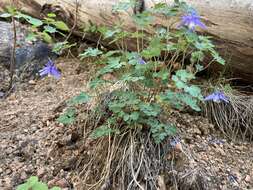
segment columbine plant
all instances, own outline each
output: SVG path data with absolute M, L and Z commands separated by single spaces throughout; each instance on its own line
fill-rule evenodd
M 125 84 L 120 87 L 111 93 L 111 98 L 108 102 L 108 113 L 109 115 L 102 125 L 93 132 L 92 137 L 96 138 L 114 133 L 120 133 L 121 129 L 130 129 L 134 128 L 145 129 L 149 129 L 156 143 L 162 142 L 167 136 L 175 134 L 176 130 L 173 124 L 166 120 L 162 119 L 162 114 L 169 114 L 172 109 L 184 110 L 187 106 L 196 111 L 201 111 L 198 103 L 204 99 L 198 86 L 194 84 L 195 74 L 204 68 L 201 64 L 207 54 L 213 57 L 213 61 L 224 65 L 224 60 L 218 55 L 209 37 L 198 35 L 195 27 L 206 28 L 196 11 L 182 3 L 176 3 L 173 7 L 160 3 L 153 8 L 133 16 L 133 20 L 137 26 L 136 31 L 130 32 L 126 31 L 122 25 L 118 25 L 112 28 L 101 27 L 97 27 L 92 26 L 92 30 L 100 33 L 103 38 L 109 40 L 118 46 L 119 50 L 115 51 L 103 52 L 98 49 L 89 48 L 79 56 L 83 59 L 89 57 L 99 57 L 97 62 L 98 66 L 98 70 L 96 75 L 90 85 L 92 89 L 107 84 Z M 156 31 L 151 35 L 144 32 L 153 27 L 153 13 L 159 13 L 169 17 L 182 15 L 180 25 L 175 30 L 171 30 L 164 28 L 153 28 Z M 115 13 L 128 10 L 133 5 L 131 3 L 121 3 L 113 9 Z M 131 41 L 136 41 L 136 51 L 127 51 L 126 39 L 134 39 Z M 107 79 L 104 76 L 109 74 L 113 75 L 118 81 Z

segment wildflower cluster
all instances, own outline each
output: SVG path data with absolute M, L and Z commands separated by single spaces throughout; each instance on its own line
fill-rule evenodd
M 162 119 L 162 114 L 170 114 L 172 109 L 183 110 L 188 107 L 196 111 L 201 111 L 199 104 L 202 100 L 227 101 L 226 97 L 219 93 L 204 98 L 199 87 L 193 83 L 196 78 L 195 74 L 203 69 L 202 62 L 206 55 L 213 56 L 213 61 L 224 65 L 224 61 L 215 50 L 214 46 L 208 37 L 200 35 L 195 31 L 197 27 L 206 29 L 205 25 L 198 14 L 194 9 L 183 4 L 177 3 L 171 7 L 164 3 L 160 3 L 149 10 L 133 15 L 133 20 L 137 26 L 136 31 L 130 32 L 125 30 L 121 24 L 111 28 L 103 27 L 91 26 L 92 30 L 101 34 L 102 38 L 108 40 L 117 45 L 119 49 L 115 51 L 104 52 L 97 48 L 89 48 L 80 55 L 81 59 L 88 59 L 91 57 L 98 57 L 97 66 L 97 72 L 90 84 L 92 90 L 104 85 L 119 83 L 124 85 L 115 90 L 111 94 L 112 98 L 108 103 L 108 114 L 107 118 L 91 135 L 94 139 L 106 135 L 120 133 L 121 129 L 130 129 L 134 128 L 149 129 L 152 136 L 156 143 L 161 143 L 167 136 L 176 134 L 176 129 L 173 123 Z M 143 32 L 153 27 L 154 20 L 153 13 L 158 13 L 170 17 L 174 15 L 182 17 L 176 31 L 171 31 L 165 28 L 154 28 L 154 34 L 150 35 Z M 131 7 L 131 3 L 124 2 L 112 9 L 116 14 L 126 10 Z M 125 41 L 128 39 L 134 39 L 136 46 L 135 51 L 127 51 Z M 41 72 L 55 75 L 50 69 L 52 65 L 48 65 L 49 68 Z M 80 95 L 83 102 L 88 102 L 88 97 L 84 95 Z M 68 113 L 67 117 L 63 116 L 64 121 L 71 121 Z M 172 146 L 181 145 L 179 141 L 172 142 Z M 112 80 L 105 76 L 109 74 L 113 75 Z M 186 58 L 190 62 L 185 62 Z

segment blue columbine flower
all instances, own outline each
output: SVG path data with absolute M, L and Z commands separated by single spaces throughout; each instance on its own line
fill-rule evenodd
M 211 100 L 211 101 L 219 103 L 219 102 L 223 101 L 227 103 L 229 102 L 229 98 L 226 96 L 225 96 L 223 92 L 215 92 L 207 96 L 204 100 L 207 101 Z
M 201 22 L 200 17 L 196 11 L 192 9 L 186 13 L 188 14 L 182 16 L 180 25 L 178 26 L 180 27 L 184 26 L 188 27 L 189 30 L 194 31 L 195 29 L 195 27 L 199 26 L 200 28 L 205 29 L 206 29 L 206 25 L 205 24 Z
M 49 59 L 48 63 L 46 65 L 43 69 L 39 71 L 40 76 L 44 76 L 47 75 L 55 77 L 57 79 L 59 79 L 61 75 L 57 68 L 55 66 L 52 60 Z
M 141 64 L 146 64 L 146 63 L 142 58 L 138 58 L 138 63 Z

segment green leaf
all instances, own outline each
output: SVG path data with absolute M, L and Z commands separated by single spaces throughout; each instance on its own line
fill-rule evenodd
M 32 186 L 32 189 L 37 190 L 48 190 L 48 189 L 47 185 L 41 182 L 38 182 Z
M 142 80 L 146 79 L 145 78 L 144 76 L 137 77 L 133 76 L 130 75 L 132 74 L 126 74 L 122 76 L 121 80 L 123 81 L 132 82 L 136 82 Z
M 115 70 L 120 68 L 124 65 L 120 62 L 120 57 L 112 57 L 108 59 L 107 64 L 109 64 L 98 71 L 99 75 L 101 75 L 115 71 Z
M 53 13 L 49 13 L 48 12 L 47 17 L 51 18 L 55 18 L 56 16 L 57 15 Z
M 162 43 L 160 38 L 158 37 L 154 37 L 150 42 L 150 43 L 147 49 L 144 49 L 141 53 L 142 56 L 148 59 L 152 58 L 153 57 L 160 56 L 161 52 L 165 45 Z
M 148 11 L 144 11 L 144 12 L 138 14 L 133 16 L 134 17 L 132 17 L 134 21 L 137 25 L 138 26 L 142 28 L 144 28 L 150 25 L 154 20 L 154 16 L 151 15 Z
M 75 120 L 75 113 L 76 113 L 75 109 L 69 108 L 70 109 L 66 109 L 68 110 L 58 118 L 57 121 L 60 123 L 68 125 L 68 124 L 72 124 Z
M 157 3 L 155 4 L 153 9 L 151 9 L 152 12 L 160 15 L 161 14 L 167 16 L 175 16 L 178 11 L 174 9 L 172 8 L 174 7 L 167 7 L 169 6 L 165 3 Z
M 181 94 L 178 96 L 179 100 L 180 100 L 184 103 L 189 106 L 194 110 L 197 111 L 201 111 L 201 110 L 197 103 L 197 100 L 193 98 L 189 95 L 185 94 Z
M 6 9 L 7 7 L 7 12 L 11 14 L 12 15 L 13 15 L 17 14 L 17 10 L 16 7 L 12 6 L 7 6 Z
M 166 44 L 165 48 L 163 49 L 170 52 L 172 51 L 176 51 L 177 49 L 177 44 L 169 43 L 171 44 Z
M 122 31 L 119 29 L 115 29 L 117 30 L 107 30 L 104 34 L 104 39 L 111 38 L 116 34 Z
M 87 94 L 83 92 L 82 91 L 79 95 L 71 99 L 68 103 L 68 105 L 76 105 L 86 103 L 89 101 L 90 101 L 91 97 Z
M 54 187 L 49 190 L 61 190 L 61 188 L 59 187 Z
M 185 107 L 183 106 L 188 106 L 192 109 L 196 111 L 201 111 L 200 106 L 199 108 L 197 99 L 188 94 L 184 93 L 177 92 L 173 92 L 169 90 L 167 90 L 167 91 L 159 96 L 159 99 L 164 102 L 169 104 L 171 106 L 177 109 L 181 110 Z
M 92 132 L 90 136 L 92 137 L 90 138 L 96 139 L 98 138 L 107 136 L 113 133 L 119 134 L 120 131 L 118 129 L 114 129 L 107 127 L 109 126 L 102 125 L 104 126 L 101 126 L 97 128 Z
M 76 43 L 72 44 L 69 44 L 69 42 L 65 41 L 61 42 L 58 42 L 53 44 L 53 49 L 52 51 L 57 54 L 59 55 L 62 54 L 63 50 L 72 48 L 73 47 L 77 45 Z
M 201 51 L 196 51 L 191 54 L 191 58 L 190 59 L 191 63 L 196 63 L 197 62 L 205 60 L 204 59 L 204 53 Z
M 17 189 L 18 190 L 48 190 L 47 184 L 46 184 L 42 182 L 38 181 L 38 177 L 34 176 L 33 176 L 29 178 L 26 183 L 23 184 L 18 186 Z
M 17 16 L 21 18 L 24 18 L 27 22 L 36 27 L 42 26 L 43 24 L 43 23 L 40 19 L 34 18 L 28 15 L 21 13 L 20 12 Z
M 153 77 L 157 78 L 161 78 L 162 80 L 167 82 L 168 80 L 169 74 L 168 70 L 164 69 L 161 70 L 161 71 L 153 73 Z
M 26 183 L 24 184 L 20 184 L 22 185 L 17 186 L 17 190 L 29 190 L 31 187 Z
M 149 126 L 150 124 L 152 136 L 157 144 L 161 143 L 166 137 L 171 136 L 176 134 L 176 129 L 174 125 L 170 124 L 164 124 L 159 122 L 158 120 L 154 119 L 149 119 L 147 122 Z
M 0 17 L 3 18 L 8 18 L 12 16 L 12 14 L 8 13 L 2 13 L 1 15 L 0 13 Z
M 98 78 L 96 78 L 89 83 L 89 87 L 92 89 L 94 89 L 101 85 L 105 84 L 107 82 L 105 80 Z
M 197 72 L 198 70 L 198 72 L 203 70 L 204 68 L 202 65 L 198 64 L 195 65 Z
M 141 111 L 146 115 L 149 116 L 154 116 L 154 117 L 158 115 L 161 111 L 161 109 L 159 105 L 155 104 L 141 103 L 139 106 Z
M 113 6 L 112 11 L 114 13 L 122 11 L 126 11 L 132 7 L 134 7 L 134 2 L 133 1 L 130 1 L 126 2 L 120 2 L 117 4 Z
M 185 92 L 189 93 L 190 95 L 194 97 L 199 99 L 203 99 L 203 97 L 201 93 L 201 89 L 198 87 L 194 85 L 192 85 L 190 86 L 188 88 L 188 86 L 184 88 Z
M 215 61 L 222 65 L 225 65 L 225 61 L 222 57 L 221 58 L 217 52 L 213 51 L 212 54 L 213 57 Z
M 51 26 L 47 25 L 45 26 L 44 27 L 44 31 L 50 33 L 56 33 L 57 32 L 56 28 L 55 28 Z
M 62 21 L 55 21 L 50 24 L 52 24 L 58 29 L 64 31 L 69 31 L 70 30 L 68 26 Z
M 179 89 L 183 89 L 187 86 L 185 82 L 181 81 L 175 74 L 174 76 L 173 74 L 172 79 L 175 83 L 176 87 Z
M 191 73 L 186 70 L 179 70 L 177 71 L 176 72 L 176 77 L 177 75 L 180 79 L 181 80 L 184 82 L 190 81 L 190 80 L 195 78 L 195 76 Z
M 93 48 L 89 47 L 89 48 L 85 50 L 85 52 L 79 55 L 81 58 L 82 59 L 89 57 L 95 57 L 102 54 L 103 52 L 96 48 Z
M 41 20 L 35 18 L 29 17 L 31 18 L 27 19 L 28 22 L 33 25 L 33 26 L 38 27 L 44 24 L 43 23 Z
M 26 183 L 22 184 L 17 187 L 17 190 L 28 190 L 33 187 L 37 182 L 38 184 L 38 177 L 34 176 L 31 176 L 27 181 Z
M 37 176 L 31 176 L 27 181 L 27 185 L 28 183 L 31 187 L 32 186 L 38 182 L 39 180 Z
M 214 47 L 214 46 L 210 40 L 209 41 L 209 37 L 203 36 L 199 36 L 199 38 L 198 36 L 199 40 L 195 41 L 195 46 L 198 50 L 203 51 L 211 51 Z
M 112 101 L 114 102 L 110 102 L 109 105 L 109 109 L 115 113 L 117 113 L 121 112 L 126 105 L 126 103 L 121 103 L 117 101 Z
M 38 36 L 34 33 L 30 33 L 26 36 L 25 40 L 29 42 L 33 42 L 37 40 L 36 36 Z
M 53 40 L 51 36 L 46 32 L 45 31 L 41 33 L 40 33 L 44 41 L 50 44 L 54 41 Z

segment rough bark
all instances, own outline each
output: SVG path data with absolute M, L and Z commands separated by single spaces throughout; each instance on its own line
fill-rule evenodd
M 253 80 L 253 0 L 184 0 L 188 3 L 196 7 L 208 28 L 206 33 L 214 37 L 218 49 L 227 61 L 229 66 L 233 72 L 235 77 L 239 77 L 252 82 Z M 45 11 L 49 10 L 55 12 L 68 23 L 72 26 L 75 22 L 76 2 L 78 2 L 78 10 L 76 23 L 77 28 L 81 28 L 90 22 L 103 25 L 113 25 L 120 17 L 125 19 L 124 23 L 128 31 L 136 27 L 127 14 L 119 15 L 112 14 L 112 6 L 121 0 L 56 0 L 52 1 L 42 0 L 19 0 L 16 4 L 20 9 L 36 17 L 40 17 L 40 11 Z M 166 19 L 163 17 L 158 16 L 156 20 L 157 24 L 167 25 L 172 23 L 174 21 Z M 156 2 L 164 2 L 164 0 L 146 0 L 145 3 L 146 8 L 153 6 Z M 0 9 L 13 2 L 10 0 L 1 0 L 0 5 Z M 167 3 L 172 3 L 174 0 L 166 0 Z M 131 47 L 131 41 L 130 43 L 129 47 Z M 78 35 L 78 29 L 76 31 Z M 52 4 L 47 4 L 49 2 Z

